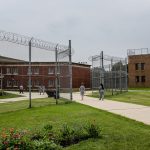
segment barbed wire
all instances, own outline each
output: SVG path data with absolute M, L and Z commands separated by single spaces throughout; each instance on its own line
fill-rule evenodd
M 91 56 L 87 59 L 90 61 L 99 61 L 101 59 L 107 60 L 106 61 L 121 62 L 119 61 L 123 62 L 126 60 L 123 58 L 106 55 L 103 55 L 103 58 L 102 57 L 101 55 L 94 55 L 96 56 Z
M 31 37 L 26 36 L 17 34 L 15 33 L 8 32 L 0 30 L 0 40 L 2 41 L 6 41 L 22 45 L 27 46 L 29 46 L 29 42 L 31 41 L 31 46 L 34 47 L 50 51 L 55 51 L 57 45 L 57 49 L 60 53 L 60 51 L 64 51 L 64 50 L 68 49 L 68 46 L 63 45 L 59 44 L 57 44 L 50 42 L 45 41 Z

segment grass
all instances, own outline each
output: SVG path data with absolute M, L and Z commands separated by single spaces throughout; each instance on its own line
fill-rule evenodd
M 149 86 L 148 88 L 140 87 L 142 88 L 129 88 L 129 90 L 139 90 L 150 91 L 150 90 Z
M 72 102 L 73 103 L 68 103 L 64 100 L 59 101 L 59 105 L 55 105 L 55 99 L 38 99 L 33 101 L 34 107 L 30 109 L 26 109 L 28 101 L 17 102 L 4 104 L 0 104 L 0 129 L 13 127 L 19 129 L 28 129 L 32 130 L 40 128 L 49 123 L 49 124 L 53 125 L 56 130 L 59 127 L 66 123 L 70 125 L 80 124 L 84 124 L 89 121 L 91 122 L 95 120 L 97 124 L 101 127 L 102 131 L 102 135 L 103 135 L 101 139 L 94 139 L 96 140 L 90 139 L 86 140 L 74 145 L 65 148 L 63 149 L 70 150 L 131 150 L 149 150 L 150 144 L 150 126 L 132 120 L 104 111 L 80 104 Z
M 12 93 L 4 92 L 4 93 L 1 97 L 0 95 L 0 99 L 5 99 L 12 98 L 21 97 L 21 95 L 14 94 Z
M 131 90 L 127 92 L 123 92 L 119 94 L 113 95 L 109 94 L 111 93 L 106 91 L 105 94 L 105 98 L 109 100 L 111 100 L 123 102 L 138 104 L 148 106 L 150 106 L 150 92 L 148 91 L 135 90 Z M 98 92 L 94 92 L 92 96 L 92 94 L 87 95 L 90 96 L 98 98 L 99 97 L 99 93 Z
M 0 104 L 0 113 L 5 113 L 18 111 L 26 109 L 29 107 L 29 100 L 22 100 L 24 101 L 12 102 Z M 51 105 L 55 105 L 56 104 L 56 100 L 52 98 L 41 98 L 37 99 L 33 99 L 31 102 L 33 108 L 47 106 Z M 58 104 L 59 102 L 59 105 L 64 103 L 68 103 L 69 102 L 64 99 L 59 99 Z

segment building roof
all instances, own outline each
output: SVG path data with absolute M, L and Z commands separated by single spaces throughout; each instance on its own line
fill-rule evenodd
M 4 56 L 0 56 L 0 61 L 1 63 L 10 65 L 11 63 L 13 65 L 17 64 L 17 66 L 19 62 L 19 65 L 25 64 L 23 65 L 28 64 L 28 61 L 21 60 L 7 57 Z M 43 65 L 54 64 L 57 62 L 32 62 L 32 65 Z M 72 62 L 72 65 L 82 66 L 89 67 L 92 65 L 82 63 L 78 63 Z M 59 62 L 65 64 L 70 63 L 68 62 Z
M 11 63 L 14 62 L 12 63 L 17 62 L 25 62 L 25 61 L 17 59 L 7 57 L 3 56 L 0 56 L 0 62 L 3 63 L 9 63 L 7 62 Z

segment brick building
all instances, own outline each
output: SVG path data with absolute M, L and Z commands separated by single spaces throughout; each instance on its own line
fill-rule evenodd
M 29 65 L 28 62 L 20 60 L 0 56 L 0 72 L 1 70 L 0 79 L 0 84 L 3 89 L 18 89 L 19 85 L 23 83 L 24 88 L 28 90 L 28 77 L 29 79 L 28 69 Z M 32 62 L 31 66 L 32 70 L 32 89 L 36 90 L 37 88 L 38 90 L 39 85 L 43 85 L 48 89 L 55 88 L 55 73 L 56 63 L 54 62 Z M 72 63 L 72 87 L 75 88 L 79 88 L 81 82 L 84 82 L 86 88 L 90 88 L 91 85 L 90 80 L 90 65 L 77 63 Z M 60 82 L 60 86 L 64 88 L 69 88 L 69 78 L 68 73 L 69 75 L 68 63 L 64 62 L 61 62 L 59 68 L 60 72 L 59 76 Z
M 132 53 L 129 53 L 128 58 L 128 86 L 131 87 L 150 87 L 150 54 L 148 52 L 143 54 L 142 51 L 142 49 L 141 49 L 137 51 L 141 51 L 141 53 L 137 53 L 136 55 L 137 50 L 132 51 Z

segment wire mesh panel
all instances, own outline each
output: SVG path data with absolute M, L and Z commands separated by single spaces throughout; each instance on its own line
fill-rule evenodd
M 44 95 L 45 91 L 52 90 L 54 91 L 56 88 L 56 70 L 55 70 L 57 65 L 56 60 L 56 47 L 58 51 L 60 56 L 64 56 L 61 58 L 65 58 L 64 51 L 64 50 L 68 49 L 68 46 L 53 43 L 34 38 L 29 37 L 13 33 L 2 31 L 0 31 L 0 51 L 2 56 L 0 57 L 1 63 L 2 73 L 1 73 L 4 77 L 3 81 L 1 81 L 2 85 L 3 88 L 7 90 L 15 90 L 15 91 L 19 90 L 20 85 L 23 86 L 24 91 L 28 91 L 29 93 L 29 98 L 30 102 L 29 107 L 31 107 L 32 92 L 39 92 L 39 95 Z M 62 73 L 60 73 L 60 76 L 64 75 L 69 73 L 67 72 L 64 73 L 65 69 L 60 68 Z M 1 61 L 4 60 L 3 62 Z
M 60 51 L 58 49 L 57 53 L 58 65 L 57 64 L 58 68 L 58 81 L 55 82 L 58 82 L 58 86 L 59 96 L 64 98 L 71 99 L 72 99 L 72 68 L 71 53 L 71 41 L 69 41 L 69 44 L 70 46 L 65 49 L 66 50 Z
M 103 52 L 101 52 L 100 55 L 97 55 L 90 57 L 90 59 L 92 62 L 92 90 L 98 90 L 101 82 L 104 85 L 106 92 L 112 95 L 117 93 L 119 92 L 126 91 L 127 89 L 127 63 L 126 59 L 119 58 L 106 55 L 103 54 Z

